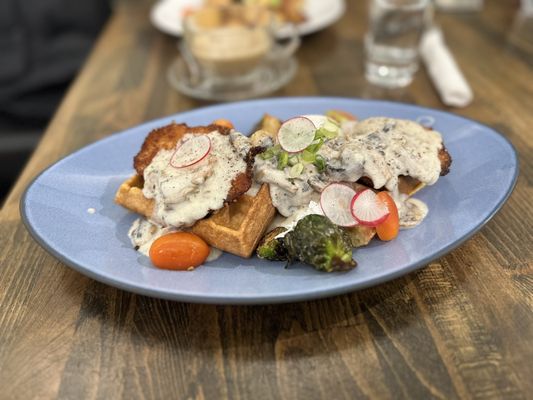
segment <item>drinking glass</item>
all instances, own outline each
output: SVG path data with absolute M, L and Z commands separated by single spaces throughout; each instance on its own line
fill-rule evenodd
M 368 81 L 379 86 L 392 88 L 405 87 L 411 83 L 414 75 L 418 68 L 418 46 L 424 27 L 431 15 L 430 0 L 371 0 L 369 12 L 369 29 L 365 37 L 365 75 Z

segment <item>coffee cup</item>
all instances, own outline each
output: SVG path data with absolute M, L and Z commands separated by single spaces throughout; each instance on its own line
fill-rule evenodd
M 191 76 L 198 84 L 211 85 L 236 86 L 253 83 L 258 76 L 257 72 L 271 61 L 275 60 L 286 59 L 292 56 L 299 46 L 300 41 L 295 29 L 287 40 L 282 44 L 276 38 L 276 22 L 271 12 L 263 7 L 241 4 L 216 7 L 202 7 L 186 16 L 184 22 L 184 40 L 181 45 L 180 49 Z

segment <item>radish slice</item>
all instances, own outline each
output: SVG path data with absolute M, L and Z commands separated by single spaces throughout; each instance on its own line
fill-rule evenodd
M 354 196 L 351 202 L 351 212 L 354 218 L 362 225 L 374 227 L 382 223 L 389 215 L 388 207 L 382 202 L 378 200 L 375 193 L 369 189 L 365 189 Z
M 354 218 L 351 212 L 351 205 L 352 199 L 356 196 L 356 192 L 350 187 L 346 185 L 338 183 L 333 183 L 325 187 L 321 194 L 320 203 L 323 213 L 330 221 L 339 226 L 348 227 L 357 225 L 358 223 Z
M 299 152 L 303 150 L 313 142 L 315 135 L 316 127 L 310 119 L 300 116 L 285 121 L 280 127 L 278 134 L 278 139 L 279 143 L 284 150 L 291 153 Z
M 207 135 L 195 135 L 181 143 L 181 144 L 175 151 L 171 158 L 170 165 L 176 168 L 182 168 L 190 166 L 197 163 L 205 158 L 211 150 L 211 141 Z

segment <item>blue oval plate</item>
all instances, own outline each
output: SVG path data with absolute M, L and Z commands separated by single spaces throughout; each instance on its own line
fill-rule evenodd
M 40 174 L 27 189 L 21 201 L 22 218 L 35 240 L 54 256 L 81 273 L 112 286 L 145 295 L 181 301 L 223 304 L 249 304 L 286 302 L 312 299 L 344 293 L 378 284 L 406 274 L 449 252 L 469 238 L 493 216 L 512 192 L 518 172 L 517 157 L 512 145 L 501 135 L 485 125 L 441 111 L 398 103 L 340 98 L 321 98 L 306 97 L 256 100 L 208 107 L 155 120 L 111 136 L 88 146 L 64 158 Z M 385 116 L 415 120 L 421 117 L 429 117 L 435 120 L 434 128 L 442 133 L 447 147 L 453 158 L 451 172 L 417 194 L 430 208 L 429 215 L 420 226 L 410 230 L 403 230 L 396 240 L 386 244 L 377 240 L 355 252 L 358 268 L 344 273 L 321 273 L 300 263 L 284 269 L 284 263 L 267 262 L 256 258 L 246 259 L 228 254 L 191 272 L 176 272 L 159 270 L 151 266 L 149 260 L 132 249 L 126 232 L 137 216 L 114 204 L 114 195 L 121 182 L 133 174 L 132 159 L 150 130 L 174 121 L 185 122 L 191 125 L 204 125 L 218 118 L 231 119 L 239 131 L 248 133 L 265 112 L 283 118 L 304 114 L 324 113 L 328 109 L 346 110 L 362 118 L 373 116 Z

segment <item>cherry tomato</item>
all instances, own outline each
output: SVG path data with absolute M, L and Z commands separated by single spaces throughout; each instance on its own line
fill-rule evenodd
M 234 126 L 232 122 L 226 119 L 218 119 L 214 121 L 213 120 L 213 124 L 225 127 L 230 129 L 234 129 Z
M 195 267 L 203 263 L 209 255 L 210 249 L 208 245 L 201 238 L 194 234 L 187 232 L 174 232 L 162 236 L 155 240 L 151 246 L 149 253 L 150 258 L 153 264 L 158 268 L 174 270 L 187 270 Z
M 382 202 L 386 205 L 390 213 L 388 217 L 380 224 L 376 227 L 376 231 L 380 239 L 384 241 L 389 241 L 393 239 L 398 235 L 399 229 L 399 218 L 398 211 L 396 205 L 394 201 L 388 192 L 382 191 L 377 194 L 377 199 Z

